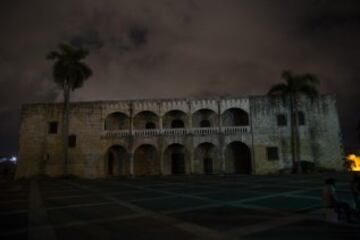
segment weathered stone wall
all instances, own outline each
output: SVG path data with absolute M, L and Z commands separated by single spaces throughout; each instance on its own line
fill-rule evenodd
M 287 104 L 278 99 L 273 99 L 264 96 L 260 97 L 228 98 L 198 99 L 174 99 L 75 103 L 71 104 L 69 135 L 76 135 L 76 147 L 69 149 L 69 172 L 74 175 L 86 177 L 100 177 L 109 175 L 109 149 L 116 145 L 125 151 L 115 156 L 113 175 L 172 175 L 172 150 L 185 153 L 184 173 L 189 174 L 203 174 L 211 168 L 213 174 L 232 173 L 236 170 L 235 157 L 229 147 L 233 142 L 246 144 L 251 158 L 251 169 L 249 173 L 256 174 L 265 174 L 292 167 L 290 136 L 290 113 Z M 21 120 L 17 177 L 27 177 L 40 174 L 59 176 L 63 173 L 61 124 L 62 120 L 62 104 L 34 104 L 23 106 Z M 334 95 L 324 95 L 312 103 L 305 99 L 300 100 L 299 108 L 305 114 L 305 125 L 300 127 L 301 159 L 313 162 L 320 167 L 342 170 L 341 137 Z M 248 126 L 223 126 L 223 122 L 230 123 L 232 114 L 228 114 L 231 109 L 241 109 L 248 116 L 249 122 Z M 105 122 L 112 113 L 121 113 L 128 128 L 123 127 L 118 130 L 105 129 Z M 267 155 L 267 147 L 278 147 L 279 159 L 269 161 Z M 48 134 L 48 124 L 52 121 L 58 122 L 58 134 Z M 170 129 L 172 121 L 178 119 L 184 121 L 185 129 Z M 287 126 L 277 126 L 277 114 L 285 114 L 287 118 Z M 210 128 L 199 128 L 200 120 L 208 120 L 211 124 Z M 155 122 L 155 129 L 144 129 L 148 121 Z

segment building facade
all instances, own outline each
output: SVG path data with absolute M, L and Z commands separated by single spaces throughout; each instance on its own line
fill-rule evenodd
M 236 97 L 196 99 L 157 99 L 122 101 L 83 102 L 71 104 L 70 112 L 69 143 L 69 174 L 84 177 L 129 176 L 189 174 L 268 174 L 292 168 L 291 146 L 290 111 L 286 102 L 279 98 L 270 98 L 266 96 L 251 96 L 249 97 Z M 62 151 L 62 104 L 36 104 L 24 105 L 22 109 L 19 139 L 19 158 L 16 174 L 18 178 L 39 175 L 59 176 L 63 174 Z M 343 170 L 343 155 L 341 141 L 341 134 L 336 106 L 335 95 L 324 95 L 313 101 L 302 98 L 299 103 L 300 160 L 314 162 L 317 167 L 339 170 Z

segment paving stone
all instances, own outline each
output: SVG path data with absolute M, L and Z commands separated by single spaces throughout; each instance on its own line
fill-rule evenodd
M 122 206 L 115 204 L 110 203 L 96 206 L 87 206 L 72 208 L 57 209 L 47 210 L 48 218 L 49 216 L 49 221 L 53 224 L 61 224 L 70 223 L 76 221 L 83 221 L 104 219 L 130 215 L 134 213 L 134 211 Z
M 327 223 L 319 221 L 307 220 L 279 227 L 266 231 L 258 233 L 253 234 L 248 236 L 242 236 L 241 239 L 256 240 L 275 240 L 284 239 L 299 240 L 310 239 L 323 240 L 354 240 L 359 239 L 360 233 L 360 228 L 355 227 L 343 226 L 332 224 Z
M 252 205 L 256 205 L 262 207 L 275 209 L 285 211 L 289 211 L 291 212 L 298 211 L 305 208 L 316 207 L 321 207 L 321 202 L 320 200 L 316 200 L 304 198 L 278 196 L 276 197 L 272 197 L 259 200 L 245 201 L 244 204 L 248 203 Z
M 102 224 L 92 224 L 84 226 L 80 226 L 56 229 L 58 240 L 63 240 L 82 239 L 93 240 L 123 239 L 150 240 L 169 239 L 174 240 L 191 240 L 200 239 L 193 235 L 174 227 L 164 222 L 150 218 L 136 218 L 138 219 L 133 219 L 118 221 L 107 222 Z
M 156 211 L 166 211 L 178 209 L 185 208 L 195 207 L 208 204 L 211 204 L 211 202 L 203 200 L 193 199 L 194 198 L 178 197 L 170 197 L 172 198 L 158 199 L 139 201 L 133 201 L 132 203 L 146 209 L 148 209 Z
M 220 231 L 224 231 L 229 230 L 235 228 L 262 222 L 269 221 L 269 217 L 273 215 L 267 212 L 263 212 L 255 210 L 237 207 L 223 206 L 221 207 L 217 207 L 185 212 L 173 214 L 169 215 L 171 216 L 180 219 L 183 221 L 190 222 Z
M 263 196 L 265 194 L 264 193 L 256 191 L 224 191 L 220 192 L 206 194 L 202 194 L 201 197 L 205 197 L 213 200 L 230 202 L 231 201 L 237 201 L 244 200 L 250 198 Z
M 54 199 L 50 199 L 44 200 L 44 205 L 46 208 L 57 207 L 62 207 L 74 205 L 83 204 L 89 204 L 102 203 L 108 201 L 110 201 L 100 197 L 94 196 L 80 196 L 78 197 L 60 198 Z

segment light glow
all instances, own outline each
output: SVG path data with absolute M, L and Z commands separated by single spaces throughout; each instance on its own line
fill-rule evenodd
M 348 161 L 352 162 L 351 165 L 351 170 L 354 171 L 360 171 L 360 156 L 358 156 L 354 154 L 351 154 L 347 156 Z

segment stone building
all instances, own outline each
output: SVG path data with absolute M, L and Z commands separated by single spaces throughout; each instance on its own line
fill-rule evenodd
M 74 175 L 84 177 L 125 176 L 188 174 L 263 174 L 274 173 L 292 166 L 290 138 L 289 108 L 287 103 L 280 99 L 276 99 L 265 96 L 252 96 L 248 97 L 237 97 L 194 99 L 157 99 L 122 101 L 79 102 L 71 104 L 69 147 L 69 172 Z M 57 176 L 62 175 L 62 138 L 61 134 L 62 104 L 32 104 L 22 106 L 19 146 L 19 157 L 16 177 L 26 177 L 42 174 Z M 328 94 L 320 97 L 312 102 L 304 98 L 300 100 L 299 109 L 301 160 L 313 162 L 317 167 L 339 170 L 343 170 L 343 158 L 340 129 L 336 105 L 335 96 Z

